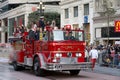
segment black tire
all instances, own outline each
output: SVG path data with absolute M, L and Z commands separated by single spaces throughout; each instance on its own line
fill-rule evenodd
M 13 66 L 15 71 L 19 71 L 20 69 L 20 68 L 17 64 L 17 62 L 13 62 Z
M 81 70 L 70 70 L 70 75 L 78 75 L 80 71 Z
M 37 56 L 34 60 L 34 65 L 33 66 L 34 72 L 36 76 L 45 76 L 44 71 L 44 70 L 40 68 L 40 62 L 38 57 Z
M 25 70 L 25 67 L 21 66 L 19 66 L 18 67 L 17 62 L 13 62 L 13 64 L 12 64 L 14 68 L 15 71 L 18 71 Z

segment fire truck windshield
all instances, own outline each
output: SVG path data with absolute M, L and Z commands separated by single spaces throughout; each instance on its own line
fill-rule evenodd
M 67 40 L 74 40 L 83 41 L 84 40 L 83 36 L 83 32 L 79 31 L 66 31 L 58 30 L 54 30 L 51 35 L 52 39 L 52 40 L 56 41 Z

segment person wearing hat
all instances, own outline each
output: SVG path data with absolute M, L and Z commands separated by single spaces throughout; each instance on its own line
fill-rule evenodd
M 43 29 L 41 30 L 44 31 L 45 26 L 44 22 L 44 18 L 45 17 L 41 16 L 39 22 L 39 27 Z

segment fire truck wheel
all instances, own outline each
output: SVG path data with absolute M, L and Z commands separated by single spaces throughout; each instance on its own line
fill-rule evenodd
M 20 66 L 17 65 L 17 62 L 13 62 L 13 66 L 15 71 L 19 71 L 20 70 Z
M 73 75 L 78 75 L 80 71 L 81 70 L 70 70 L 70 74 Z
M 15 71 L 18 71 L 25 70 L 25 67 L 21 66 L 19 66 L 18 67 L 17 62 L 13 62 L 12 64 L 14 68 Z
M 37 56 L 34 60 L 34 72 L 36 76 L 45 76 L 44 72 L 45 71 L 40 68 L 40 62 L 38 57 Z

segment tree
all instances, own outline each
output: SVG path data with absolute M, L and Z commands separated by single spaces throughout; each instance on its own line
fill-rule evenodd
M 47 21 L 50 21 L 50 24 L 54 19 L 56 22 L 56 27 L 57 25 L 59 29 L 60 27 L 60 14 L 56 12 L 47 12 L 43 14 L 40 15 L 44 15 L 45 24 Z M 28 28 L 30 28 L 33 21 L 34 22 L 38 22 L 40 17 L 39 12 L 35 11 L 37 12 L 30 13 L 28 17 Z
M 103 6 L 105 10 L 104 13 L 105 17 L 106 15 L 107 23 L 107 34 L 108 40 L 107 41 L 107 45 L 109 45 L 110 31 L 110 21 L 114 21 L 112 19 L 112 17 L 115 13 L 116 11 L 113 7 L 113 5 L 111 1 L 109 0 L 104 0 L 104 5 Z

